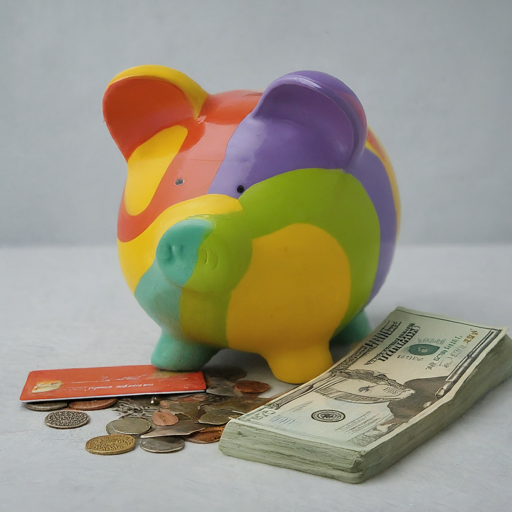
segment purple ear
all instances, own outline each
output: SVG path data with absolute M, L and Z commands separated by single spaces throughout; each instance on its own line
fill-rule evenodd
M 224 159 L 207 193 L 225 194 L 237 198 L 252 185 L 282 173 L 307 168 L 340 169 L 346 170 L 364 148 L 367 135 L 366 117 L 359 100 L 347 86 L 332 76 L 320 72 L 302 71 L 283 76 L 272 83 L 265 91 L 256 107 L 238 126 L 228 143 Z
M 329 146 L 332 165 L 314 165 L 319 167 L 346 168 L 355 156 L 361 152 L 365 146 L 367 135 L 366 117 L 362 105 L 352 90 L 339 80 L 328 74 L 312 71 L 298 71 L 284 76 L 274 81 L 265 91 L 252 114 L 256 118 L 277 122 L 294 123 L 318 133 Z

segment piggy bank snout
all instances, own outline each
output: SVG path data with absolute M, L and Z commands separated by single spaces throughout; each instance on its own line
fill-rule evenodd
M 242 277 L 249 263 L 251 251 L 251 244 L 250 237 L 243 223 L 233 218 L 223 220 L 214 218 L 202 217 L 192 217 L 176 223 L 164 233 L 157 247 L 156 260 L 161 271 L 165 278 L 173 284 L 188 290 L 198 292 L 223 292 L 233 288 Z
M 213 230 L 213 226 L 211 222 L 205 219 L 197 218 L 193 219 L 187 219 L 177 223 L 167 230 L 161 238 L 158 244 L 156 252 L 156 259 L 159 267 L 165 277 L 174 284 L 180 287 L 184 287 L 192 276 L 197 265 L 200 253 L 204 253 L 205 249 L 202 245 L 204 241 Z

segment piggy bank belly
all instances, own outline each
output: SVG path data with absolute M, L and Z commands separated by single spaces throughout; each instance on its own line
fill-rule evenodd
M 328 367 L 331 363 L 330 355 L 325 345 L 341 322 L 348 308 L 351 286 L 350 264 L 344 250 L 332 236 L 318 227 L 308 224 L 294 224 L 254 240 L 251 263 L 244 277 L 232 294 L 227 317 L 227 337 L 230 348 L 259 353 L 268 361 L 274 374 L 284 380 L 298 382 L 312 378 L 311 368 Z

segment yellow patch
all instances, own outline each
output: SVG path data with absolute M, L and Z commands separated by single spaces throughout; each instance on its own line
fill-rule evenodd
M 128 285 L 133 293 L 142 275 L 151 267 L 155 257 L 156 249 L 162 235 L 172 226 L 178 222 L 192 216 L 199 215 L 208 215 L 223 214 L 242 210 L 242 206 L 238 200 L 226 195 L 214 194 L 208 194 L 179 203 L 168 208 L 139 236 L 128 242 L 122 242 L 118 240 L 118 250 L 121 267 Z
M 162 178 L 170 164 L 179 151 L 187 134 L 187 129 L 181 126 L 174 126 L 163 130 L 138 147 L 132 154 L 128 160 L 128 174 L 124 194 L 124 201 L 127 212 L 134 216 L 144 211 L 150 203 Z
M 268 235 L 253 240 L 252 258 L 248 271 L 232 294 L 227 317 L 227 339 L 231 348 L 262 354 L 268 361 L 275 375 L 282 380 L 300 382 L 307 374 L 325 371 L 331 362 L 328 346 L 329 340 L 340 323 L 348 307 L 351 287 L 350 264 L 345 251 L 331 235 L 316 226 L 305 224 L 293 224 Z

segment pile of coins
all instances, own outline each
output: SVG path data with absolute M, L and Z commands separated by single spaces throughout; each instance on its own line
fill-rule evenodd
M 240 380 L 247 375 L 243 369 L 232 367 L 206 369 L 203 371 L 207 387 L 206 393 L 197 393 L 151 397 L 143 396 L 94 400 L 81 400 L 70 403 L 60 402 L 25 403 L 27 408 L 40 411 L 52 411 L 45 417 L 45 425 L 54 428 L 75 428 L 88 424 L 89 416 L 85 411 L 92 411 L 115 406 L 114 410 L 120 415 L 119 419 L 109 422 L 106 426 L 107 435 L 100 436 L 90 439 L 86 444 L 86 450 L 93 454 L 110 455 L 125 453 L 132 450 L 139 444 L 143 450 L 154 453 L 170 453 L 183 449 L 186 441 L 194 443 L 205 444 L 218 442 L 227 422 L 255 409 L 271 400 L 257 396 L 270 388 L 268 384 L 256 381 Z

